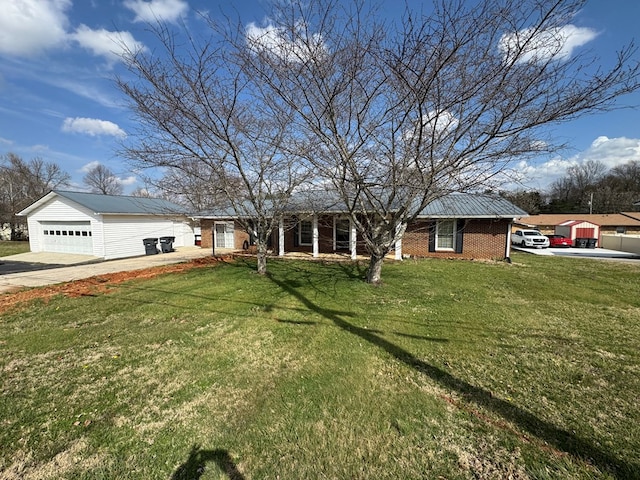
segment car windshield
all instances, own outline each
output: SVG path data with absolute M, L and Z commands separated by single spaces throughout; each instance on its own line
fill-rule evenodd
M 529 236 L 539 236 L 542 234 L 538 231 L 524 231 L 523 234 Z

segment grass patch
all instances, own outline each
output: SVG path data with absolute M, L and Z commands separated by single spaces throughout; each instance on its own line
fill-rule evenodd
M 385 265 L 383 286 L 376 287 L 363 283 L 364 266 L 271 260 L 269 277 L 256 276 L 253 263 L 242 261 L 120 285 L 109 295 L 39 301 L 2 316 L 1 320 L 0 479 L 95 478 L 221 479 L 278 478 L 638 478 L 640 363 L 640 269 L 638 265 L 515 254 L 513 264 L 437 260 L 409 261 Z
M 8 241 L 0 240 L 0 257 L 10 256 L 22 253 L 29 252 L 30 250 L 29 241 Z

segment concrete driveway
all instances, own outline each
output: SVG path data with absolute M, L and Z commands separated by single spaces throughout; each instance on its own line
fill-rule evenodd
M 195 247 L 178 247 L 174 252 L 106 261 L 92 256 L 49 253 L 26 253 L 5 257 L 0 257 L 0 294 L 23 287 L 34 287 L 66 282 L 111 273 L 143 269 L 154 266 L 185 262 L 193 259 L 212 255 L 212 250 Z
M 541 249 L 517 247 L 512 244 L 512 250 L 544 256 L 558 256 L 578 258 L 618 259 L 640 260 L 640 256 L 632 253 L 618 251 L 599 248 L 556 248 L 547 248 Z

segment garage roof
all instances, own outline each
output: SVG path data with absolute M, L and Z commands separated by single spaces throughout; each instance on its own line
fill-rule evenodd
M 518 219 L 518 223 L 527 225 L 544 226 L 555 226 L 567 221 L 585 221 L 606 227 L 626 226 L 627 227 L 640 227 L 640 218 L 633 217 L 633 212 L 628 212 L 621 214 L 548 214 L 532 215 L 525 219 Z
M 107 215 L 112 214 L 149 215 L 185 214 L 184 207 L 164 199 L 140 197 L 107 195 L 79 192 L 75 192 L 55 190 L 49 193 L 28 207 L 21 211 L 18 215 L 25 216 L 45 204 L 57 197 L 61 197 L 71 201 L 97 214 Z

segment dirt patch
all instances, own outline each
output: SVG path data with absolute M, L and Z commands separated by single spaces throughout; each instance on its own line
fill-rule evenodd
M 0 295 L 0 313 L 5 312 L 20 305 L 33 300 L 40 299 L 47 301 L 51 298 L 60 295 L 69 297 L 92 296 L 110 293 L 116 285 L 127 281 L 149 279 L 164 274 L 182 272 L 197 268 L 207 267 L 218 263 L 232 260 L 233 256 L 223 257 L 204 257 L 195 259 L 188 262 L 113 273 L 100 275 L 84 279 L 43 287 L 38 287 Z

